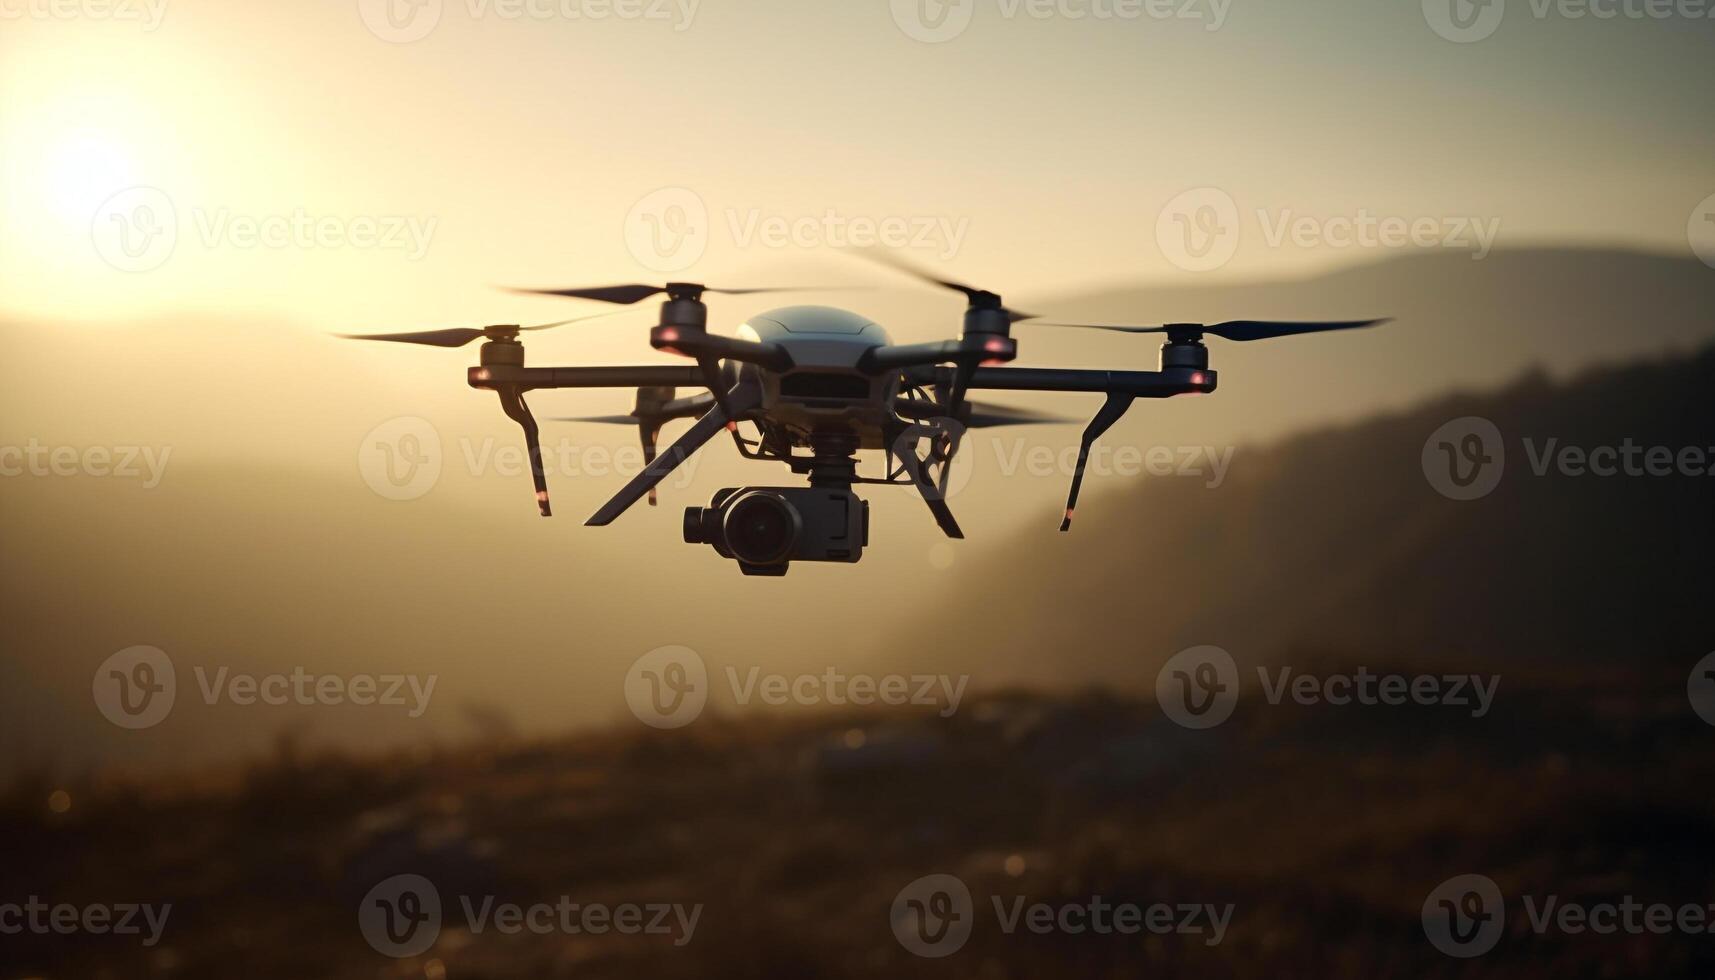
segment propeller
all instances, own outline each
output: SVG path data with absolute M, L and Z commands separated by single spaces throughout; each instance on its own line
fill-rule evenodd
M 632 284 L 580 288 L 548 289 L 510 288 L 510 292 L 528 295 L 538 295 L 588 299 L 620 305 L 631 305 L 660 294 L 666 294 L 673 299 L 699 300 L 704 293 L 727 295 L 747 295 L 802 291 L 821 291 L 855 288 L 838 286 L 804 286 L 741 288 L 718 288 L 692 283 L 671 283 L 664 285 Z
M 1080 329 L 1091 329 L 1133 334 L 1163 333 L 1199 337 L 1206 334 L 1233 341 L 1254 341 L 1294 335 L 1365 328 L 1390 322 L 1388 318 L 1366 320 L 1298 322 L 1243 320 L 1209 325 L 1190 323 L 1171 324 L 1156 326 L 1135 326 L 1039 322 L 1034 325 Z
M 645 387 L 637 389 L 633 412 L 622 415 L 611 415 L 555 418 L 553 421 L 636 426 L 638 430 L 643 451 L 645 468 L 653 464 L 658 454 L 658 443 L 664 424 L 670 419 L 687 414 L 682 403 L 675 404 L 676 389 L 672 387 Z M 648 502 L 650 506 L 658 506 L 658 489 L 653 485 L 648 488 Z
M 385 341 L 448 348 L 462 347 L 478 339 L 502 340 L 515 338 L 519 332 L 544 330 L 590 320 L 617 315 L 617 311 L 532 326 L 496 325 L 479 328 L 458 328 L 430 331 L 381 334 L 339 334 L 342 339 Z
M 547 421 L 598 424 L 625 425 L 640 425 L 644 420 L 641 416 L 630 414 L 623 415 L 581 416 L 567 417 L 554 417 Z
M 956 281 L 941 278 L 889 252 L 872 249 L 861 249 L 856 254 L 932 285 L 964 294 L 971 308 L 1005 311 L 1010 322 L 1015 323 L 1036 318 L 1036 314 L 1025 313 L 1009 309 L 1003 305 L 1001 295 Z
M 1012 407 L 978 402 L 967 402 L 968 413 L 962 409 L 957 419 L 967 429 L 988 428 L 1019 425 L 1075 424 L 1079 420 Z M 902 417 L 918 421 L 945 416 L 944 409 L 932 403 L 901 398 L 895 401 L 895 412 Z

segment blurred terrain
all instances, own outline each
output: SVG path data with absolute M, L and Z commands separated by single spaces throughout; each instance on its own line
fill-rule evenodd
M 1610 667 L 1504 674 L 1493 713 L 1479 720 L 1454 707 L 1302 707 L 1250 699 L 1218 730 L 1181 730 L 1152 703 L 1090 692 L 1060 698 L 1020 693 L 988 696 L 948 719 L 895 712 L 699 722 L 675 733 L 630 726 L 606 734 L 381 757 L 281 749 L 274 758 L 195 780 L 127 779 L 74 784 L 65 813 L 49 809 L 50 782 L 22 779 L 0 801 L 7 892 L 66 902 L 172 902 L 161 944 L 146 950 L 130 937 L 14 936 L 0 944 L 0 976 L 213 978 L 806 977 L 1473 977 L 1708 976 L 1715 954 L 1705 936 L 1534 935 L 1519 897 L 1707 905 L 1715 894 L 1712 732 L 1686 706 L 1683 673 Z M 676 947 L 669 937 L 474 932 L 455 910 L 456 894 L 516 903 L 676 903 L 704 906 L 691 941 Z M 1195 936 L 1004 933 L 989 901 L 1232 904 L 1233 917 L 1219 945 Z M 1424 940 L 1420 910 L 1433 888 L 1459 873 L 1488 874 L 1509 898 L 1507 928 L 1494 952 L 1471 962 L 1444 957 Z M 945 960 L 916 959 L 893 937 L 888 908 L 905 885 L 928 873 L 956 874 L 972 891 L 975 925 L 967 945 Z M 365 945 L 357 910 L 370 887 L 395 874 L 421 874 L 436 886 L 446 911 L 437 944 L 419 956 L 394 961 Z M 1348 661 L 1310 658 L 1305 668 L 1354 669 Z M 1412 667 L 1370 658 L 1370 669 Z

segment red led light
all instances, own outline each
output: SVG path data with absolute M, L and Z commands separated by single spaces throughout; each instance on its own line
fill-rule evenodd
M 1191 377 L 1191 383 L 1195 385 L 1202 385 L 1206 383 L 1206 376 L 1201 372 L 1194 372 Z

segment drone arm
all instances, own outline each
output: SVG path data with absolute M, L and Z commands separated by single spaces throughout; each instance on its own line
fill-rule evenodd
M 650 463 L 585 523 L 590 526 L 605 526 L 610 524 L 672 472 L 691 455 L 726 428 L 729 419 L 725 411 L 717 405 L 701 418 L 684 434 Z M 753 383 L 735 387 L 728 397 L 736 417 L 760 407 L 762 400 L 761 390 Z
M 867 373 L 876 374 L 892 370 L 926 368 L 949 363 L 973 367 L 982 362 L 1010 361 L 1016 355 L 1017 343 L 1006 336 L 968 334 L 959 340 L 905 345 L 890 345 L 871 348 L 865 352 L 858 365 L 859 369 Z
M 498 389 L 504 386 L 512 386 L 523 390 L 573 388 L 705 387 L 704 378 L 696 366 L 661 365 L 638 366 L 556 368 L 544 367 L 485 366 L 469 368 L 468 382 L 472 387 L 482 389 Z
M 1069 531 L 1084 477 L 1089 455 L 1095 441 L 1121 419 L 1137 398 L 1164 398 L 1182 394 L 1207 393 L 1216 390 L 1217 379 L 1214 372 L 1200 369 L 1172 368 L 1157 372 L 1012 368 L 977 368 L 968 381 L 972 388 L 995 390 L 1084 392 L 1105 394 L 1108 398 L 1084 431 L 1061 527 L 1062 532 Z M 937 381 L 955 381 L 950 375 Z
M 1215 371 L 1176 368 L 1163 371 L 1122 371 L 993 367 L 977 367 L 971 376 L 970 387 L 974 389 L 1026 391 L 1052 391 L 1123 394 L 1138 398 L 1164 398 L 1183 394 L 1212 393 L 1217 387 L 1217 376 Z M 935 379 L 950 383 L 953 379 L 953 369 L 937 369 Z

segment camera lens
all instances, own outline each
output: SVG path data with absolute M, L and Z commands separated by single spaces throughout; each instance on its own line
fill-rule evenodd
M 724 529 L 727 545 L 737 559 L 743 562 L 761 565 L 780 563 L 790 558 L 802 528 L 801 518 L 795 508 L 780 496 L 763 492 L 754 492 L 741 497 L 730 506 L 724 521 Z
M 691 544 L 706 544 L 710 542 L 706 529 L 705 508 L 699 507 L 689 507 L 685 510 L 683 522 L 683 537 L 685 542 Z

